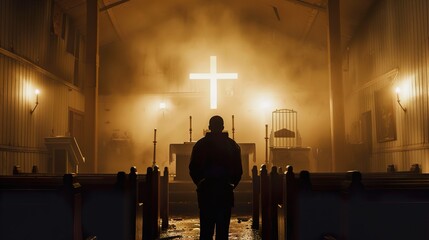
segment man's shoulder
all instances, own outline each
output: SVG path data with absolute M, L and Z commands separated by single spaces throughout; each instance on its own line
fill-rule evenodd
M 194 146 L 195 147 L 193 148 L 198 147 L 205 144 L 207 142 L 207 138 L 206 137 L 202 137 L 202 138 L 195 142 Z
M 229 143 L 239 149 L 240 149 L 240 147 L 238 143 L 233 139 L 232 138 L 228 138 Z

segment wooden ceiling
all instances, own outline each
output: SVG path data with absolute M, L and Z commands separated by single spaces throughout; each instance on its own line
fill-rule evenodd
M 142 31 L 161 25 L 172 18 L 187 19 L 201 7 L 221 6 L 237 16 L 242 23 L 257 25 L 288 36 L 300 42 L 309 43 L 322 47 L 326 47 L 327 14 L 326 10 L 327 0 L 198 0 L 98 0 L 100 10 L 99 21 L 99 40 L 101 48 L 115 42 L 130 38 Z M 342 45 L 346 46 L 376 0 L 340 0 L 341 29 Z M 85 32 L 86 0 L 56 0 L 60 7 L 73 18 L 78 29 L 84 34 Z

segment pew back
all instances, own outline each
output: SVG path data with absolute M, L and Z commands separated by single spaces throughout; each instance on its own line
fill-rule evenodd
M 395 175 L 389 174 L 378 174 L 368 173 L 362 175 L 362 181 L 363 191 L 356 193 L 349 198 L 347 211 L 348 215 L 347 224 L 345 227 L 347 231 L 347 235 L 349 239 L 366 239 L 370 238 L 377 239 L 429 239 L 429 174 L 419 174 L 399 173 Z
M 125 172 L 120 172 L 117 174 L 79 174 L 77 177 L 82 186 L 82 203 L 83 233 L 85 237 L 90 236 L 95 236 L 100 239 L 136 239 L 142 228 L 142 209 L 139 209 L 137 194 L 137 179 L 136 174 L 125 174 Z M 142 176 L 142 181 L 145 181 L 145 176 Z
M 13 176 L 0 176 L 0 239 L 77 239 L 97 237 L 99 239 L 156 239 L 160 234 L 160 175 L 157 166 L 148 169 L 147 174 L 138 174 L 135 168 L 131 168 L 130 175 L 123 172 L 116 174 L 86 174 L 70 175 L 66 183 L 62 176 L 41 174 L 20 174 Z M 168 212 L 163 216 L 168 219 Z
M 21 177 L 7 176 L 0 176 L 0 239 L 70 239 L 77 240 L 82 239 L 80 207 L 81 201 L 80 184 L 76 183 L 72 175 L 67 175 L 63 176 L 25 176 Z
M 301 172 L 299 176 L 293 174 L 292 168 L 283 177 L 283 197 L 282 202 L 279 206 L 279 225 L 278 231 L 279 239 L 322 239 L 330 235 L 338 239 L 428 239 L 429 207 L 429 174 L 412 174 L 400 173 L 396 175 L 389 173 L 370 173 L 362 174 L 358 172 L 340 173 L 317 173 Z

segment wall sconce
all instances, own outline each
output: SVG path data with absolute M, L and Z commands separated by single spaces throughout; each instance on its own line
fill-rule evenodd
M 164 102 L 160 102 L 159 105 L 159 110 L 162 111 L 162 117 L 166 116 L 165 115 L 165 111 L 167 108 L 167 104 Z
M 159 105 L 160 110 L 165 110 L 166 108 L 166 103 L 165 102 L 161 102 Z
M 38 105 L 39 104 L 38 99 L 38 95 L 40 94 L 40 90 L 38 89 L 36 89 L 35 92 L 36 97 L 36 101 L 35 105 L 32 110 L 30 110 L 31 115 L 33 112 L 34 112 Z
M 398 103 L 402 110 L 405 112 L 407 111 L 406 107 L 402 106 L 399 94 L 400 94 L 401 89 L 398 87 L 397 87 L 395 91 L 396 92 L 397 100 Z

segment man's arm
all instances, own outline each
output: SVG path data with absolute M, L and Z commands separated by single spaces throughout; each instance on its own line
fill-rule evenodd
M 233 156 L 233 175 L 231 180 L 235 187 L 237 186 L 241 179 L 243 171 L 242 168 L 241 155 L 241 151 L 240 146 L 236 143 L 234 143 L 235 145 Z
M 204 155 L 203 150 L 198 142 L 194 145 L 194 146 L 192 150 L 190 162 L 189 167 L 189 172 L 192 179 L 196 186 L 203 178 L 202 172 L 202 167 Z

